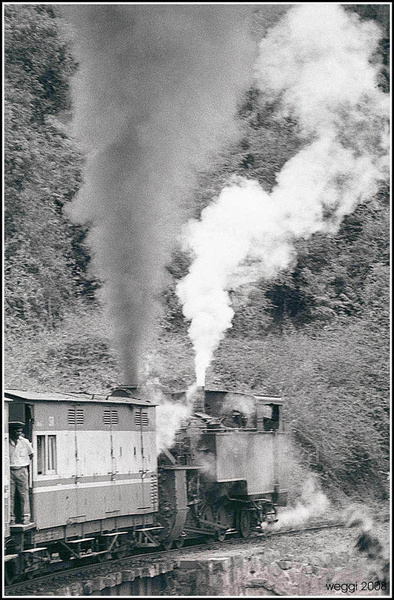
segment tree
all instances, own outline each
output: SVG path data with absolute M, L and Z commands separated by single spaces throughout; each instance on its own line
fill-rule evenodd
M 26 4 L 5 6 L 5 288 L 7 324 L 17 328 L 21 323 L 35 327 L 54 322 L 75 299 L 78 285 L 84 283 L 86 267 L 89 259 L 78 240 L 84 237 L 83 230 L 72 225 L 64 214 L 64 206 L 77 192 L 81 179 L 82 157 L 68 133 L 67 124 L 70 107 L 69 81 L 77 66 L 70 53 L 67 41 L 58 26 L 58 20 L 51 6 L 31 5 Z

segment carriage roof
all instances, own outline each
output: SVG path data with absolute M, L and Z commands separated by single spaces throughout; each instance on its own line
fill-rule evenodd
M 55 392 L 38 392 L 23 390 L 8 389 L 4 391 L 5 399 L 10 400 L 19 400 L 33 402 L 53 402 L 102 403 L 127 404 L 131 405 L 152 406 L 156 406 L 156 403 L 129 396 L 117 396 L 78 392 L 57 393 Z

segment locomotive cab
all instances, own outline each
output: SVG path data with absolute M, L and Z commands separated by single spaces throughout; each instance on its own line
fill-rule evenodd
M 204 410 L 207 415 L 214 417 L 221 418 L 223 425 L 229 427 L 235 427 L 253 429 L 260 431 L 283 431 L 282 412 L 283 400 L 278 396 L 269 396 L 255 395 L 234 392 L 205 390 Z

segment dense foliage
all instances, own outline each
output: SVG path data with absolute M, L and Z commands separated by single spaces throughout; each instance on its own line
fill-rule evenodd
M 232 295 L 235 316 L 232 327 L 219 349 L 208 376 L 207 386 L 281 393 L 286 401 L 286 420 L 306 464 L 321 475 L 322 481 L 350 493 L 365 491 L 365 484 L 380 497 L 385 494 L 385 473 L 388 469 L 389 353 L 389 193 L 386 187 L 344 219 L 336 236 L 316 234 L 306 241 L 298 241 L 298 261 L 272 282 L 261 281 Z M 85 230 L 70 223 L 63 209 L 79 189 L 84 158 L 70 137 L 68 128 L 71 111 L 69 92 L 70 78 L 77 68 L 54 10 L 48 5 L 8 5 L 5 10 L 5 244 L 6 386 L 61 390 L 78 389 L 103 390 L 120 381 L 116 356 L 109 344 L 109 324 L 104 321 L 95 294 L 97 284 L 88 273 L 89 253 L 83 245 Z M 237 173 L 256 178 L 268 191 L 273 187 L 276 174 L 300 146 L 295 122 L 279 116 L 274 105 L 260 106 L 258 90 L 250 90 L 239 109 L 240 141 L 222 152 L 210 169 L 200 175 L 190 213 L 197 216 L 221 188 L 229 174 Z M 157 342 L 152 351 L 151 375 L 158 378 L 166 388 L 179 389 L 193 382 L 193 355 L 185 321 L 175 291 L 176 282 L 187 273 L 190 257 L 177 248 L 167 272 L 170 282 L 163 294 L 163 317 L 158 326 Z M 380 49 L 383 59 L 381 87 L 388 92 L 388 16 L 387 7 L 356 5 L 354 9 L 364 18 L 375 18 L 387 30 Z M 262 29 L 257 12 L 256 27 Z
M 63 314 L 66 307 L 73 305 L 79 289 L 87 285 L 85 273 L 88 258 L 81 248 L 84 232 L 69 222 L 64 213 L 63 207 L 77 192 L 81 178 L 82 156 L 66 132 L 70 103 L 68 90 L 70 77 L 76 68 L 66 41 L 62 38 L 56 17 L 50 6 L 26 5 L 8 5 L 5 9 L 5 257 L 6 323 L 11 328 L 35 328 L 54 324 Z

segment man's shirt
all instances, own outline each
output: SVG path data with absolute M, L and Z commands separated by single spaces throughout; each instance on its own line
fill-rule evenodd
M 20 437 L 15 443 L 11 438 L 9 444 L 9 449 L 10 467 L 23 467 L 29 465 L 29 458 L 34 452 L 33 448 L 30 442 L 26 438 Z

